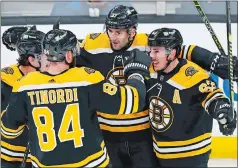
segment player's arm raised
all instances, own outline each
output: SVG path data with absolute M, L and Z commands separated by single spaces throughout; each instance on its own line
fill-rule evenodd
M 88 34 L 85 39 L 81 42 L 80 43 L 80 56 L 76 57 L 76 66 L 79 67 L 85 66 L 91 68 L 92 68 L 96 70 L 98 70 L 98 68 L 97 68 L 99 64 L 97 64 L 103 60 L 99 57 L 95 57 L 95 55 L 88 52 L 89 49 L 90 51 L 90 45 L 88 45 L 88 41 L 93 41 L 93 39 L 90 39 L 91 34 Z
M 228 62 L 228 56 L 226 55 L 222 55 L 218 53 L 214 52 L 212 52 L 204 48 L 198 46 L 192 45 L 185 45 L 187 46 L 183 46 L 183 48 L 181 52 L 180 57 L 181 58 L 187 59 L 197 64 L 203 68 L 204 69 L 211 72 L 220 77 L 224 79 L 228 79 L 229 78 L 228 67 L 229 69 Z M 234 60 L 234 73 L 233 71 L 234 77 L 234 81 L 238 82 L 238 60 L 236 56 L 232 56 L 236 59 L 232 59 Z

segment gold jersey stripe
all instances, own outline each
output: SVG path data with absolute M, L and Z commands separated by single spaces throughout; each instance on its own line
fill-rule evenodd
M 100 124 L 100 129 L 112 132 L 133 132 L 143 130 L 150 128 L 150 125 L 148 121 L 147 123 L 134 126 L 130 126 L 122 127 L 116 126 L 114 127 L 102 124 Z
M 137 113 L 130 114 L 118 115 L 108 114 L 101 112 L 98 111 L 97 114 L 105 118 L 110 119 L 117 119 L 121 120 L 126 119 L 134 119 L 146 116 L 150 113 L 149 112 L 148 110 L 144 110 L 146 111 L 142 111 Z
M 192 139 L 181 141 L 173 141 L 169 142 L 157 141 L 153 135 L 153 139 L 155 143 L 156 141 L 157 146 L 162 147 L 170 147 L 183 146 L 188 145 L 199 142 L 208 138 L 211 137 L 211 133 L 206 133 L 202 135 L 194 138 Z

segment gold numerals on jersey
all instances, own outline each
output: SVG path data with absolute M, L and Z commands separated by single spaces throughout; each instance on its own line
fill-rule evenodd
M 103 91 L 108 94 L 111 95 L 115 95 L 117 91 L 117 87 L 116 86 L 109 83 L 104 83 L 103 86 Z
M 200 83 L 199 90 L 200 92 L 204 93 L 209 92 L 213 92 L 216 88 L 215 82 L 209 81 L 211 80 L 206 80 L 206 82 L 205 82 L 201 84 Z
M 173 99 L 173 103 L 178 104 L 183 104 L 181 102 L 180 93 L 179 95 L 179 90 L 175 89 L 174 92 Z
M 39 145 L 42 151 L 48 152 L 54 150 L 54 149 L 57 145 L 56 136 L 56 132 L 54 128 L 55 127 L 54 120 L 53 112 L 47 107 L 35 107 L 32 113 L 34 122 L 37 128 L 37 134 L 39 142 Z M 74 103 L 76 104 L 70 104 L 66 107 L 58 132 L 58 137 L 60 141 L 60 142 L 64 142 L 72 140 L 75 148 L 83 146 L 82 138 L 84 137 L 84 131 L 81 127 L 80 122 L 79 107 L 79 103 Z M 70 126 L 71 123 L 71 126 L 72 130 L 69 130 Z

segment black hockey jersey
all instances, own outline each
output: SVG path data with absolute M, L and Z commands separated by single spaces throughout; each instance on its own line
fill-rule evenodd
M 26 128 L 22 134 L 17 138 L 19 139 L 6 139 L 5 137 L 1 137 L 1 155 L 2 163 L 1 161 L 2 166 L 10 166 L 15 165 L 19 167 L 23 159 L 24 154 L 28 140 L 28 129 Z M 12 88 L 15 82 L 23 76 L 23 74 L 19 69 L 19 65 L 15 64 L 8 67 L 3 68 L 1 71 L 1 111 L 5 110 L 9 102 L 10 96 L 12 92 Z M 30 158 L 28 156 L 27 162 L 31 162 Z
M 82 42 L 81 46 L 82 48 L 80 57 L 77 58 L 77 66 L 87 66 L 95 69 L 99 71 L 108 79 L 112 82 L 123 85 L 125 82 L 123 71 L 123 57 L 128 55 L 128 51 L 129 51 L 135 48 L 139 49 L 142 51 L 146 51 L 148 36 L 142 33 L 143 34 L 138 33 L 135 37 L 130 47 L 127 51 L 116 52 L 111 49 L 110 42 L 108 37 L 106 33 L 96 33 L 87 35 L 86 39 Z M 126 116 L 126 118 L 120 118 L 116 115 L 105 115 L 104 113 L 98 112 L 100 124 L 100 126 L 103 131 L 104 136 L 106 140 L 114 141 L 133 140 L 137 141 L 145 138 L 150 136 L 149 127 L 148 111 L 145 110 L 138 113 Z M 183 47 L 180 53 L 179 57 L 194 61 L 203 64 L 202 66 L 209 69 L 211 65 L 203 65 L 208 62 L 200 61 L 201 55 L 207 55 L 208 58 L 212 53 L 207 50 L 193 45 L 183 46 Z
M 146 51 L 147 38 L 147 34 L 137 34 L 135 37 L 133 42 L 130 47 L 125 51 L 117 52 L 112 50 L 111 48 L 109 39 L 106 33 L 97 33 L 88 35 L 82 44 L 81 55 L 77 59 L 77 66 L 88 66 L 101 72 L 107 80 L 108 79 L 111 83 L 119 84 L 123 86 L 126 81 L 124 77 L 123 71 L 124 67 L 124 57 L 129 55 L 132 49 L 138 48 L 142 51 Z M 103 131 L 104 138 L 108 141 L 138 140 L 143 139 L 151 135 L 148 133 L 149 127 L 148 112 L 144 111 L 137 113 L 130 114 L 130 109 L 132 105 L 130 101 L 121 102 L 126 104 L 126 108 L 120 113 L 129 114 L 124 116 L 112 115 L 105 114 L 103 111 L 98 111 L 100 127 Z M 136 111 L 136 107 L 134 107 L 134 112 Z
M 53 76 L 46 73 L 36 72 L 32 72 L 18 81 L 14 87 L 8 108 L 2 115 L 1 132 L 2 136 L 8 139 L 18 138 L 27 126 L 30 131 L 29 136 L 32 165 L 35 167 L 55 166 L 62 167 L 105 167 L 109 164 L 109 159 L 101 133 L 96 113 L 96 111 L 103 111 L 110 114 L 121 114 L 126 107 L 126 104 L 121 102 L 131 101 L 132 105 L 129 113 L 133 113 L 144 108 L 145 102 L 145 85 L 141 82 L 135 79 L 130 79 L 125 86 L 118 87 L 105 81 L 103 76 L 98 72 L 90 68 L 83 67 L 79 68 L 72 68 L 58 75 Z
M 8 67 L 4 67 L 6 68 L 1 69 L 1 82 L 2 80 L 1 87 L 1 111 L 5 110 L 8 104 L 9 99 L 12 91 L 12 88 L 14 84 L 17 80 L 23 76 L 22 72 L 20 71 L 17 64 L 15 64 Z
M 183 167 L 189 166 L 190 167 L 201 164 L 201 160 L 208 160 L 211 149 L 211 135 L 213 122 L 213 118 L 208 112 L 209 104 L 215 99 L 224 98 L 222 90 L 216 87 L 215 82 L 210 78 L 208 73 L 196 64 L 183 59 L 181 59 L 178 66 L 170 73 L 154 72 L 151 66 L 151 78 L 148 82 L 147 87 L 147 98 L 149 113 L 150 124 L 153 132 L 153 146 L 156 154 L 162 167 L 174 167 L 178 166 Z

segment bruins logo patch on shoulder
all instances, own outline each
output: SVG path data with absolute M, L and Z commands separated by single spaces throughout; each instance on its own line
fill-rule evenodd
M 91 68 L 85 67 L 84 70 L 89 74 L 97 72 L 95 70 Z
M 14 72 L 13 68 L 9 67 L 6 67 L 2 69 L 1 72 L 3 72 L 7 74 L 13 74 Z
M 191 66 L 189 67 L 185 70 L 185 75 L 188 76 L 192 76 L 199 71 L 195 69 L 195 68 Z
M 90 39 L 94 39 L 93 40 L 97 38 L 101 33 L 93 33 L 91 34 L 90 35 Z

